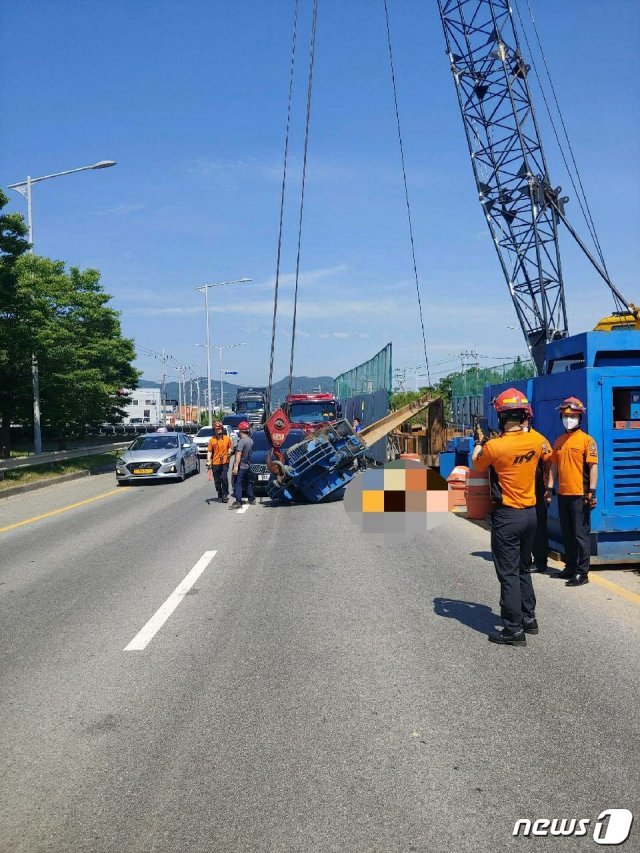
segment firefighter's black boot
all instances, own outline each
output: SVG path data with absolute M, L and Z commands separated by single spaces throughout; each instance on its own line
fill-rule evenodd
M 526 638 L 524 629 L 517 633 L 513 633 L 504 629 L 503 630 L 490 633 L 488 637 L 489 641 L 493 643 L 517 646 L 522 646 L 526 645 Z

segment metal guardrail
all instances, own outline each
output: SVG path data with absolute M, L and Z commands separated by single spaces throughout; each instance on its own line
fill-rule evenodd
M 3 479 L 6 471 L 32 467 L 44 464 L 69 460 L 86 456 L 99 455 L 108 451 L 128 446 L 132 441 L 116 442 L 94 446 L 79 448 L 63 451 L 54 451 L 50 453 L 44 453 L 37 456 L 21 457 L 16 457 L 4 460 L 0 460 L 0 479 Z

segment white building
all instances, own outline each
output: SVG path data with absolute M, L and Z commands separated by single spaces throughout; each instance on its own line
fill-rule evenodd
M 161 423 L 161 390 L 157 388 L 141 388 L 131 391 L 127 391 L 127 394 L 132 397 L 131 403 L 124 407 L 126 413 L 123 422 L 126 423 L 147 423 L 156 424 Z

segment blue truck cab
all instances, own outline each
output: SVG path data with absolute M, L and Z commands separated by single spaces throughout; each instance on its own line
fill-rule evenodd
M 606 332 L 588 332 L 553 342 L 546 346 L 546 374 L 534 378 L 485 387 L 482 409 L 491 426 L 497 429 L 497 417 L 490 400 L 507 387 L 516 387 L 528 396 L 534 411 L 534 428 L 553 443 L 563 430 L 557 407 L 565 397 L 576 396 L 585 403 L 587 410 L 581 427 L 596 440 L 599 453 L 598 504 L 592 513 L 592 554 L 594 562 L 609 563 L 640 562 L 640 331 L 621 330 Z M 549 545 L 563 553 L 556 499 L 549 509 Z

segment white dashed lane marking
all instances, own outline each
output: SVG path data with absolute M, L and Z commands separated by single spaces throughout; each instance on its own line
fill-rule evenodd
M 144 649 L 174 611 L 217 553 L 216 551 L 206 551 L 177 587 L 138 633 L 124 649 L 124 651 L 139 651 Z

